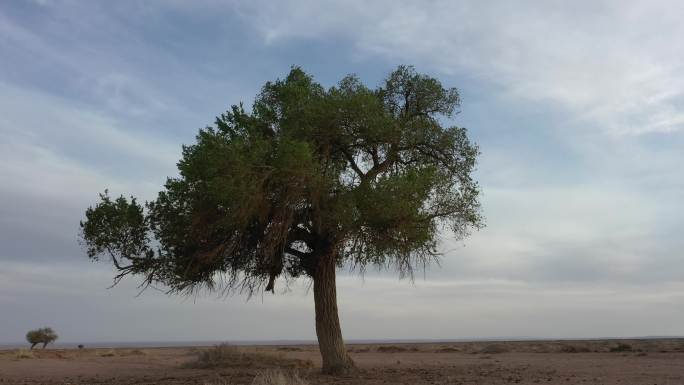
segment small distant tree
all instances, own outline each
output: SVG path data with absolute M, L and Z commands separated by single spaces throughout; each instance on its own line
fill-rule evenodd
M 145 284 L 161 283 L 172 292 L 190 293 L 199 289 L 252 292 L 259 290 L 274 291 L 276 278 L 312 278 L 316 327 L 324 373 L 344 373 L 356 369 L 343 344 L 336 298 L 336 268 L 346 264 L 362 270 L 367 266 L 393 267 L 405 275 L 439 257 L 437 247 L 440 230 L 447 230 L 459 239 L 481 225 L 477 184 L 472 177 L 479 148 L 469 140 L 465 128 L 443 125 L 457 110 L 460 98 L 455 88 L 444 88 L 438 80 L 415 72 L 412 67 L 399 66 L 379 88 L 369 89 L 354 76 L 346 76 L 337 86 L 326 89 L 296 66 L 285 79 L 266 83 L 249 113 L 240 103 L 216 119 L 215 126 L 199 130 L 195 144 L 184 146 L 177 178 L 169 178 L 157 199 L 142 206 L 135 198 L 111 198 L 105 191 L 99 203 L 87 209 L 81 225 L 83 238 L 89 257 L 96 261 L 104 255 L 118 270 L 115 283 L 128 274 L 143 275 Z
M 43 349 L 48 345 L 46 344 L 52 343 L 58 339 L 58 335 L 49 327 L 32 330 L 27 333 L 26 338 L 31 345 L 30 349 L 32 349 L 38 344 L 43 343 Z

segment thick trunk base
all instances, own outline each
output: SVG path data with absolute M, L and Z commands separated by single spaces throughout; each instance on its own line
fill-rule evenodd
M 316 330 L 323 364 L 322 369 L 323 374 L 340 375 L 347 375 L 359 372 L 347 351 L 342 336 L 338 313 L 336 293 L 335 258 L 331 255 L 322 257 L 319 262 L 314 275 L 314 295 L 316 319 Z
M 324 374 L 338 376 L 356 375 L 359 371 L 354 362 L 347 354 L 344 359 L 341 360 L 344 362 L 335 363 L 333 364 L 323 365 L 321 372 Z

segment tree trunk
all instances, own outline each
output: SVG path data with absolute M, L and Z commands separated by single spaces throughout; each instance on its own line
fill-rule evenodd
M 30 348 L 31 351 L 37 344 L 38 343 L 33 343 Z
M 335 260 L 334 255 L 324 255 L 319 260 L 314 275 L 314 294 L 316 329 L 322 361 L 322 373 L 337 375 L 344 374 L 350 374 L 357 371 L 355 364 L 347 353 L 343 339 L 339 320 L 336 295 Z

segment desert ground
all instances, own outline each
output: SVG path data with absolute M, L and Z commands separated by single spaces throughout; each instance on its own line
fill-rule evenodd
M 256 375 L 280 370 L 287 375 L 297 375 L 300 380 L 297 384 L 449 384 L 472 385 L 495 384 L 581 384 L 668 385 L 684 384 L 684 339 L 648 340 L 477 342 L 367 345 L 349 345 L 348 349 L 360 369 L 357 375 L 342 377 L 331 377 L 319 374 L 320 360 L 316 345 L 283 346 L 243 346 L 151 348 L 84 349 L 8 350 L 0 351 L 0 384 L 43 384 L 47 385 L 106 384 L 186 384 L 216 385 L 253 384 Z

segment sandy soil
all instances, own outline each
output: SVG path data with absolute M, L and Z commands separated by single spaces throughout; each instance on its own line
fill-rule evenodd
M 217 385 L 250 384 L 257 372 L 283 366 L 296 371 L 311 384 L 456 384 L 465 385 L 498 384 L 569 384 L 676 385 L 684 384 L 684 340 L 632 340 L 624 341 L 498 342 L 374 345 L 350 345 L 348 349 L 361 370 L 357 376 L 337 378 L 319 374 L 320 360 L 316 346 L 240 347 L 239 351 L 258 358 L 214 368 L 196 368 L 198 353 L 208 348 L 87 349 L 33 351 L 33 357 L 20 358 L 17 350 L 0 351 L 0 385 L 13 384 L 166 384 L 196 384 Z

